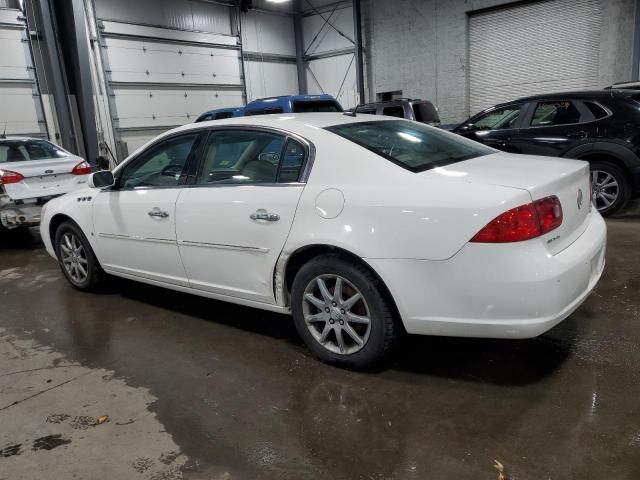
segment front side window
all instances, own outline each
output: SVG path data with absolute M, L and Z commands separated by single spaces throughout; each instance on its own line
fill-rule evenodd
M 0 140 L 0 163 L 52 159 L 63 158 L 69 155 L 66 151 L 47 141 L 43 140 Z
M 328 130 L 364 147 L 373 152 L 412 172 L 419 172 L 436 167 L 448 165 L 472 158 L 496 152 L 476 142 L 422 124 L 400 120 L 389 120 L 387 121 L 352 123 L 328 127 Z
M 493 130 L 510 129 L 514 128 L 522 109 L 522 105 L 517 105 L 496 109 L 486 113 L 475 119 L 469 126 L 470 129 L 475 130 Z
M 550 101 L 538 102 L 531 121 L 531 126 L 551 126 L 580 123 L 580 112 L 572 102 L 567 100 L 557 100 L 555 101 Z
M 125 166 L 118 180 L 118 187 L 127 189 L 147 187 L 167 187 L 178 186 L 185 171 L 186 164 L 198 134 L 194 133 L 171 138 L 153 146 L 147 151 L 137 157 Z
M 210 134 L 204 147 L 202 155 L 202 163 L 198 174 L 197 183 L 203 185 L 224 183 L 234 184 L 273 183 L 278 182 L 278 171 L 285 144 L 285 136 L 266 132 L 234 130 L 226 131 L 215 131 Z

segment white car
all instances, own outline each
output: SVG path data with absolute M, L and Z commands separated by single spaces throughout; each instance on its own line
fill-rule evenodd
M 293 315 L 297 329 L 309 348 L 325 361 L 358 368 L 381 359 L 400 333 L 475 337 L 526 338 L 542 334 L 572 313 L 593 289 L 603 272 L 607 226 L 591 204 L 588 163 L 582 161 L 508 154 L 424 124 L 378 116 L 316 113 L 238 118 L 189 125 L 167 132 L 138 150 L 114 170 L 94 173 L 89 182 L 94 188 L 56 199 L 47 204 L 40 229 L 48 252 L 58 260 L 69 283 L 81 290 L 93 288 L 106 273 L 184 292 Z
M 39 225 L 41 206 L 52 198 L 86 186 L 91 167 L 85 160 L 45 140 L 25 137 L 8 137 L 0 136 L 0 230 Z

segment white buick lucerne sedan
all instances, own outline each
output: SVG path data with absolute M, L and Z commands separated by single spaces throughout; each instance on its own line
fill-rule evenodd
M 507 154 L 424 124 L 385 117 L 320 113 L 245 117 L 188 125 L 163 134 L 137 151 L 114 170 L 94 173 L 89 179 L 90 188 L 49 201 L 43 213 L 41 232 L 48 252 L 57 259 L 67 280 L 80 291 L 95 288 L 105 273 L 216 299 L 293 315 L 300 336 L 318 357 L 337 364 L 359 368 L 381 359 L 400 333 L 501 338 L 526 338 L 540 335 L 570 315 L 594 288 L 603 271 L 606 241 L 606 224 L 591 203 L 588 163 L 574 160 Z

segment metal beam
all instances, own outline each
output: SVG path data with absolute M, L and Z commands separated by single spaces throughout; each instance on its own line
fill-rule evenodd
M 635 14 L 634 31 L 633 48 L 632 69 L 631 80 L 640 80 L 640 0 L 637 0 L 634 2 L 635 6 Z
M 354 26 L 355 48 L 356 78 L 356 82 L 359 99 L 357 103 L 365 103 L 364 71 L 363 58 L 362 30 L 361 25 L 361 0 L 353 0 L 353 16 Z
M 309 61 L 332 57 L 346 55 L 351 55 L 355 54 L 355 48 L 344 48 L 340 49 L 326 51 L 316 54 L 309 55 L 305 56 L 305 61 Z
M 86 12 L 83 0 L 71 0 L 72 12 L 66 10 L 64 14 L 71 13 L 73 25 L 73 38 L 75 42 L 74 56 L 75 64 L 73 73 L 75 77 L 76 97 L 82 132 L 86 159 L 90 164 L 95 165 L 98 155 L 98 142 L 93 92 L 93 84 L 91 72 L 91 60 L 89 48 L 89 37 L 86 25 Z
M 47 93 L 53 96 L 58 126 L 57 139 L 62 147 L 73 152 L 77 152 L 78 148 L 72 125 L 71 114 L 67 98 L 67 90 L 62 67 L 63 61 L 55 33 L 55 19 L 48 0 L 37 0 L 40 8 L 40 15 L 37 21 L 38 25 L 36 27 L 42 35 L 49 66 L 51 70 L 47 76 L 48 80 L 47 85 L 49 90 Z M 30 8 L 33 4 L 29 2 L 26 7 Z M 38 12 L 34 12 L 34 16 L 38 18 Z
M 297 12 L 294 17 L 294 31 L 295 37 L 296 59 L 299 94 L 307 94 L 308 90 L 306 70 L 306 63 L 304 53 L 304 41 L 303 34 L 302 17 L 300 1 L 297 1 Z

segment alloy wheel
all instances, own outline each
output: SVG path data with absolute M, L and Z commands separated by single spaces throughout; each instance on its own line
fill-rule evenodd
M 371 331 L 371 317 L 369 308 L 363 295 L 353 284 L 343 277 L 336 275 L 319 275 L 312 279 L 305 289 L 303 299 L 303 314 L 306 325 L 315 340 L 326 349 L 334 354 L 347 355 L 355 353 L 362 349 L 366 344 Z
M 61 239 L 60 248 L 61 261 L 70 278 L 77 284 L 81 284 L 86 281 L 88 274 L 88 261 L 85 250 L 78 238 L 71 232 L 65 232 Z
M 608 172 L 600 170 L 594 170 L 591 172 L 592 182 L 592 199 L 594 204 L 599 211 L 608 208 L 616 202 L 620 193 L 620 187 L 615 177 Z

